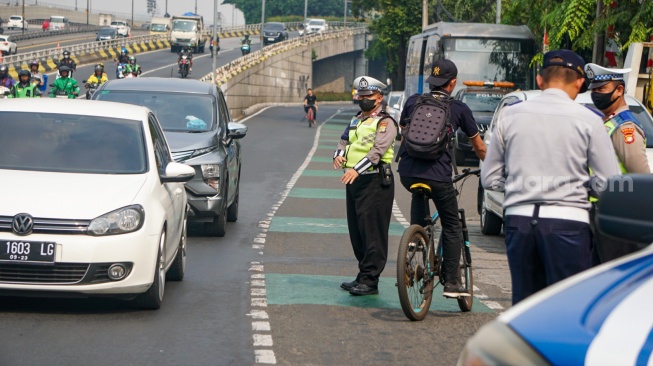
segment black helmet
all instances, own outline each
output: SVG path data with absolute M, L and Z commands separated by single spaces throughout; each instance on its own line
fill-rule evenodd
M 100 65 L 99 64 L 95 66 L 94 69 L 95 72 L 99 71 L 103 72 L 104 68 Z
M 23 69 L 18 72 L 18 75 L 19 81 L 22 76 L 32 77 L 31 76 L 31 72 L 28 70 Z
M 29 63 L 30 69 L 31 67 L 36 65 L 38 68 L 39 64 L 39 61 L 35 60 L 31 60 Z
M 245 38 L 249 38 L 249 34 L 245 34 L 244 36 Z
M 8 66 L 4 64 L 0 64 L 0 77 L 5 77 L 7 75 L 8 71 Z
M 65 65 L 61 65 L 63 66 L 59 67 L 59 72 L 60 74 L 65 71 L 66 72 L 69 74 L 70 74 L 71 69 L 69 69 L 71 68 Z
M 64 50 L 63 53 L 63 57 L 66 58 L 70 57 L 70 51 L 66 50 Z

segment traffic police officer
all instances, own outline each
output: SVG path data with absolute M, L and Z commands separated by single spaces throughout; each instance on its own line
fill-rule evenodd
M 646 137 L 643 128 L 629 108 L 625 100 L 625 74 L 629 73 L 632 69 L 611 69 L 602 67 L 596 64 L 590 63 L 585 66 L 585 70 L 590 81 L 591 97 L 594 104 L 604 115 L 603 121 L 612 142 L 622 174 L 634 173 L 651 174 L 646 153 Z M 594 264 L 600 264 L 636 251 L 643 248 L 641 244 L 614 239 L 603 235 L 592 226 L 594 247 L 593 258 Z M 594 224 L 595 203 L 599 200 L 595 197 L 589 197 L 592 203 L 591 218 L 590 224 Z
M 354 253 L 359 265 L 359 273 L 354 281 L 342 283 L 340 287 L 354 295 L 366 295 L 377 294 L 379 277 L 385 266 L 387 258 L 389 228 L 394 197 L 394 183 L 390 164 L 394 155 L 394 144 L 398 131 L 396 123 L 382 108 L 382 92 L 386 87 L 382 82 L 367 76 L 356 78 L 353 84 L 357 89 L 356 95 L 361 111 L 353 118 L 343 134 L 334 155 L 334 169 L 344 168 L 344 173 L 340 181 L 346 185 L 347 220 L 350 238 Z

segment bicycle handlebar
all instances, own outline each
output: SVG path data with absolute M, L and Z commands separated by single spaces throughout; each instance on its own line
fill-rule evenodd
M 454 176 L 453 179 L 453 183 L 455 183 L 470 175 L 473 175 L 480 176 L 480 169 L 476 169 L 472 170 L 470 168 L 466 168 L 461 171 L 464 173 Z

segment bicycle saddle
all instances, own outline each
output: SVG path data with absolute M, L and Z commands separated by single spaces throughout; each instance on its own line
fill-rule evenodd
M 422 193 L 429 194 L 431 193 L 431 188 L 427 184 L 421 183 L 415 183 L 410 186 L 410 191 L 413 192 L 419 192 L 421 191 Z

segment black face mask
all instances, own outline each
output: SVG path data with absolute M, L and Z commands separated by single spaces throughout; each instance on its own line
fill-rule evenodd
M 360 109 L 364 112 L 369 112 L 376 108 L 376 101 L 373 99 L 363 98 L 363 99 L 359 101 L 359 105 Z
M 617 101 L 618 98 L 613 100 L 611 99 L 618 86 L 613 89 L 613 91 L 608 93 L 604 93 L 592 92 L 591 97 L 592 101 L 597 108 L 602 111 L 608 108 Z

